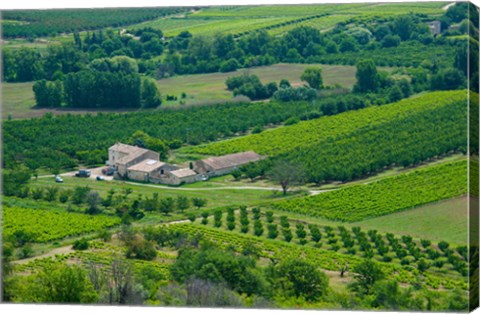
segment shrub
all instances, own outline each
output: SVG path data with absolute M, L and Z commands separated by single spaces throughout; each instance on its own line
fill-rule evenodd
M 290 242 L 292 240 L 293 236 L 291 230 L 288 228 L 284 228 L 282 232 L 284 237 L 284 239 L 286 242 Z
M 277 238 L 278 234 L 278 232 L 277 225 L 271 223 L 267 225 L 268 233 L 268 238 L 273 239 Z
M 449 244 L 445 241 L 442 241 L 438 243 L 438 246 L 440 250 L 444 252 L 449 248 Z
M 76 240 L 72 246 L 74 250 L 85 250 L 89 248 L 89 243 L 87 239 L 83 238 L 82 239 Z
M 256 220 L 254 224 L 254 233 L 256 236 L 260 236 L 262 235 L 264 231 L 262 223 L 260 220 Z
M 188 217 L 188 218 L 192 223 L 195 222 L 196 218 L 196 215 L 193 213 L 189 213 L 187 217 Z

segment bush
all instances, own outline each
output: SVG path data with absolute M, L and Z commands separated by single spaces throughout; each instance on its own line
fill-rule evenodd
M 271 223 L 267 225 L 268 233 L 268 238 L 273 239 L 277 238 L 278 234 L 278 232 L 277 225 Z
M 218 228 L 221 227 L 222 223 L 222 211 L 220 210 L 216 210 L 214 213 L 214 226 Z
M 445 241 L 442 241 L 438 243 L 438 246 L 440 250 L 444 252 L 449 248 L 449 244 Z
M 260 236 L 262 235 L 264 231 L 262 223 L 260 220 L 256 220 L 254 224 L 254 233 L 256 236 Z
M 187 217 L 188 217 L 188 218 L 192 223 L 195 222 L 196 218 L 196 215 L 192 213 L 189 213 Z
M 266 219 L 268 223 L 273 223 L 274 219 L 274 215 L 273 211 L 267 211 L 266 214 Z
M 89 243 L 87 239 L 83 238 L 82 239 L 76 240 L 73 245 L 72 248 L 75 250 L 85 250 L 89 248 Z

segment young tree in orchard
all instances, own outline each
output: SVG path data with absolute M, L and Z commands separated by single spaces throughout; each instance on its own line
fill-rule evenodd
M 361 93 L 372 92 L 376 91 L 380 84 L 380 79 L 374 61 L 370 59 L 365 59 L 358 62 L 356 66 L 357 70 L 356 74 L 357 82 L 354 87 L 354 90 Z
M 323 86 L 322 72 L 321 68 L 312 67 L 306 68 L 301 77 L 301 81 L 306 81 L 311 88 L 318 90 L 322 88 Z
M 302 184 L 305 180 L 305 172 L 300 166 L 286 160 L 279 160 L 274 163 L 272 170 L 268 174 L 268 178 L 281 186 L 283 191 L 283 195 L 286 195 L 289 187 Z

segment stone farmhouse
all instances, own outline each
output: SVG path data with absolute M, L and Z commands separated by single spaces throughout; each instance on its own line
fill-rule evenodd
M 159 154 L 150 150 L 120 143 L 117 143 L 108 149 L 109 154 L 108 165 L 114 168 L 114 179 L 127 179 L 142 182 L 147 182 L 171 185 L 180 185 L 184 183 L 191 183 L 207 179 L 210 177 L 223 175 L 231 172 L 241 166 L 265 158 L 252 151 L 227 155 L 218 157 L 212 157 L 197 161 L 193 165 L 193 169 L 187 168 L 181 168 L 176 165 L 170 164 L 160 161 Z
M 135 146 L 128 145 L 120 143 L 117 143 L 108 149 L 109 157 L 108 164 L 115 167 L 115 175 L 119 178 L 123 178 L 127 177 L 127 172 L 128 168 L 141 162 L 148 159 L 153 160 L 159 160 L 159 154 L 150 150 L 149 150 Z

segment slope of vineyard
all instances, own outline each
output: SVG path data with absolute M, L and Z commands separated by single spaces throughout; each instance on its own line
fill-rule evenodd
M 467 162 L 464 160 L 455 162 L 437 165 L 367 184 L 357 185 L 313 196 L 276 203 L 272 206 L 276 209 L 348 222 L 352 222 L 383 215 L 424 204 L 465 194 L 467 193 Z
M 394 164 L 405 166 L 416 164 L 427 159 L 454 151 L 466 151 L 467 118 L 466 113 L 467 95 L 466 91 L 448 91 L 446 92 L 433 92 L 388 105 L 347 112 L 331 117 L 326 117 L 299 123 L 295 125 L 243 137 L 185 149 L 186 152 L 213 155 L 220 155 L 250 150 L 273 157 L 285 157 L 303 166 L 307 173 L 308 179 L 313 182 L 321 182 L 327 180 L 350 180 L 377 171 Z
M 119 217 L 111 217 L 103 215 L 92 216 L 83 214 L 62 212 L 53 210 L 48 210 L 34 209 L 15 207 L 3 207 L 3 237 L 7 238 L 18 232 L 22 232 L 26 234 L 30 237 L 32 242 L 46 242 L 67 237 L 101 230 L 105 228 L 114 226 L 120 223 Z

